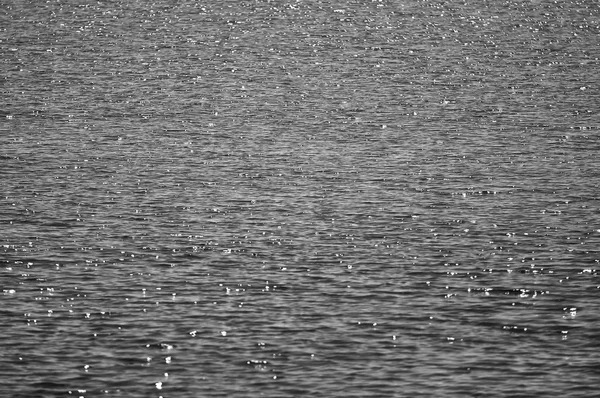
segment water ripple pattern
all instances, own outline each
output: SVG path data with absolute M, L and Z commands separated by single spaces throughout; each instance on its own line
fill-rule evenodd
M 393 397 L 588 397 L 596 395 L 600 379 L 600 279 L 600 153 L 600 2 L 589 0 L 487 1 L 382 0 L 122 1 L 5 1 L 0 8 L 0 395 L 15 397 Z

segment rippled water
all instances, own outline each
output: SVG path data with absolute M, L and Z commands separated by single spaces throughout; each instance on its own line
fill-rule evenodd
M 593 396 L 600 382 L 600 282 L 596 276 L 600 260 L 599 140 L 600 109 L 600 5 L 595 1 L 321 1 L 52 1 L 8 2 L 0 5 L 0 160 L 1 320 L 0 393 L 15 397 L 86 396 L 160 397 L 333 396 Z

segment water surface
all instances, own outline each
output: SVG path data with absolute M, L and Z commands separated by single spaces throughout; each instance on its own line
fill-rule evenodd
M 598 388 L 600 301 L 599 117 L 600 99 L 599 58 L 600 8 L 595 1 L 331 1 L 151 2 L 87 1 L 11 2 L 0 7 L 0 240 L 1 330 L 0 391 L 7 396 L 229 397 L 529 396 L 590 397 Z

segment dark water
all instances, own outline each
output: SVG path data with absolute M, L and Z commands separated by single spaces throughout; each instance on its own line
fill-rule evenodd
M 0 395 L 9 397 L 98 396 L 145 397 L 239 397 L 530 396 L 587 397 L 596 395 L 600 380 L 600 279 L 600 172 L 600 7 L 597 1 L 385 1 L 52 1 L 4 1 L 0 6 L 0 285 Z

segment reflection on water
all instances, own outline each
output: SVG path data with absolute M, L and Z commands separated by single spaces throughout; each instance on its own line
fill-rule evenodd
M 598 196 L 599 6 L 593 1 L 541 2 L 328 2 L 312 1 L 196 2 L 60 2 L 9 4 L 2 8 L 4 30 L 0 30 L 3 77 L 0 100 L 0 263 L 2 332 L 1 391 L 12 396 L 344 396 L 591 396 L 597 387 L 598 342 L 600 217 Z

